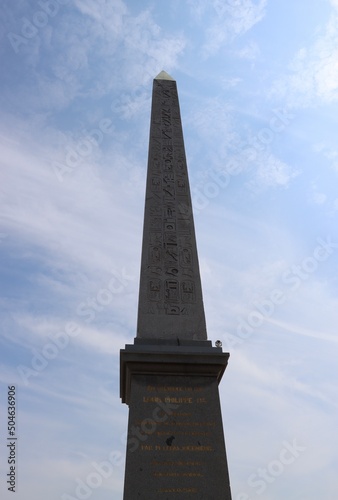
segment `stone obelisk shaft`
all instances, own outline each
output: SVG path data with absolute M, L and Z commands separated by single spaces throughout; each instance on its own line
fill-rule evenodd
M 154 81 L 153 88 L 147 181 L 140 283 L 137 338 L 201 340 L 207 339 L 198 260 L 191 200 L 176 81 L 162 71 Z
M 231 500 L 231 494 L 218 388 L 229 357 L 220 347 L 213 347 L 207 337 L 189 185 L 176 83 L 168 74 L 162 72 L 154 79 L 144 225 L 137 334 L 133 344 L 120 351 L 121 383 L 121 399 L 129 405 L 129 415 L 124 492 L 123 500 Z

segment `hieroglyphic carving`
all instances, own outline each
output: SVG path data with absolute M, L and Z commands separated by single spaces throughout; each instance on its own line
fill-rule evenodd
M 178 302 L 179 300 L 179 284 L 177 280 L 176 280 L 170 279 L 172 280 L 166 280 L 165 283 L 165 297 L 168 302 Z
M 178 262 L 178 248 L 177 244 L 169 243 L 165 243 L 165 263 L 168 264 L 177 264 Z
M 189 218 L 178 218 L 177 221 L 178 229 L 181 234 L 190 234 L 191 232 L 191 222 Z
M 162 229 L 162 218 L 158 217 L 150 217 L 150 227 L 151 231 L 158 231 Z
M 154 301 L 159 301 L 161 298 L 161 280 L 159 279 L 153 279 L 148 281 L 148 296 L 149 300 Z
M 146 216 L 149 239 L 148 261 L 144 261 L 143 268 L 148 285 L 147 292 L 144 288 L 144 294 L 153 305 L 144 304 L 142 311 L 149 314 L 183 316 L 193 314 L 193 307 L 200 294 L 199 273 L 194 255 L 195 246 L 189 185 L 178 99 L 175 82 L 158 80 L 154 82 L 153 103 L 148 171 L 148 182 L 146 208 Z M 161 280 L 162 290 L 156 290 L 156 279 Z
M 176 220 L 173 218 L 166 218 L 164 222 L 164 228 L 165 232 L 170 232 L 170 233 L 175 231 L 176 229 Z
M 192 267 L 192 253 L 190 248 L 184 247 L 183 247 L 181 252 L 180 255 L 180 262 L 182 266 L 188 267 Z
M 186 181 L 184 177 L 179 177 L 181 178 L 177 178 L 176 185 L 177 194 L 186 194 L 187 190 L 187 185 Z
M 179 306 L 170 304 L 169 303 L 165 303 L 165 306 L 166 314 L 171 315 L 180 315 L 181 311 Z
M 161 177 L 159 176 L 153 176 L 151 180 L 151 191 L 157 192 L 161 192 L 162 185 L 161 181 Z
M 177 276 L 179 272 L 178 268 L 173 266 L 168 266 L 170 267 L 165 267 L 165 274 L 169 276 L 176 277 L 178 277 Z
M 148 270 L 150 275 L 153 276 L 161 276 L 162 274 L 162 268 L 158 266 L 148 266 Z
M 181 293 L 182 297 L 182 301 L 186 303 L 194 303 L 195 301 L 195 287 L 194 282 L 189 280 L 190 281 L 186 280 L 181 282 L 181 286 L 182 290 Z
M 161 262 L 161 247 L 159 246 L 151 246 L 150 249 L 150 256 L 149 261 L 150 259 L 151 264 L 160 264 Z

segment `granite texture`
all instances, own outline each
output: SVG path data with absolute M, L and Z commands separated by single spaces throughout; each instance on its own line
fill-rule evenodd
M 190 376 L 139 374 L 132 377 L 128 432 L 124 500 L 182 500 L 186 499 L 197 500 L 231 500 L 231 496 L 217 381 L 214 377 L 202 376 Z
M 227 365 L 229 354 L 223 353 L 220 346 L 213 347 L 207 336 L 191 200 L 176 83 L 167 73 L 161 72 L 154 80 L 149 149 L 139 299 L 137 335 L 133 344 L 120 351 L 120 391 L 122 402 L 129 404 L 129 416 L 125 473 L 124 500 L 231 500 L 231 495 L 219 397 L 218 386 Z
M 207 338 L 198 259 L 188 175 L 176 82 L 166 72 L 161 72 L 153 83 L 152 105 L 145 207 L 139 298 L 137 338 L 169 338 L 203 340 Z

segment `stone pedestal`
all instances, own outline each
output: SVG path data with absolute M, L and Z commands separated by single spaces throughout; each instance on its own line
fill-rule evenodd
M 156 344 L 138 341 L 135 345 L 126 346 L 126 350 L 121 350 L 121 399 L 129 405 L 129 418 L 125 477 L 124 500 L 178 500 L 190 499 L 199 500 L 231 500 L 228 471 L 218 390 L 218 384 L 226 367 L 229 355 L 218 348 L 212 348 L 210 342 L 186 342 L 182 345 L 176 346 L 169 342 Z
M 137 334 L 134 345 L 128 345 L 121 352 L 121 398 L 130 408 L 129 417 L 124 495 L 124 500 L 231 500 L 229 479 L 218 390 L 218 386 L 230 356 L 217 347 L 212 347 L 207 335 L 190 190 L 176 81 L 163 71 L 154 79 L 153 88 L 141 266 Z

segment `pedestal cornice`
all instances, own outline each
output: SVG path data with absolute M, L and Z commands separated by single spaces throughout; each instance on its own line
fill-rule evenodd
M 189 345 L 165 345 L 150 344 L 146 345 L 126 345 L 124 350 L 120 350 L 120 395 L 122 402 L 129 405 L 131 381 L 132 376 L 137 374 L 198 376 L 203 376 L 216 378 L 217 382 L 220 382 L 227 365 L 229 357 L 229 353 L 223 353 L 221 348 Z

